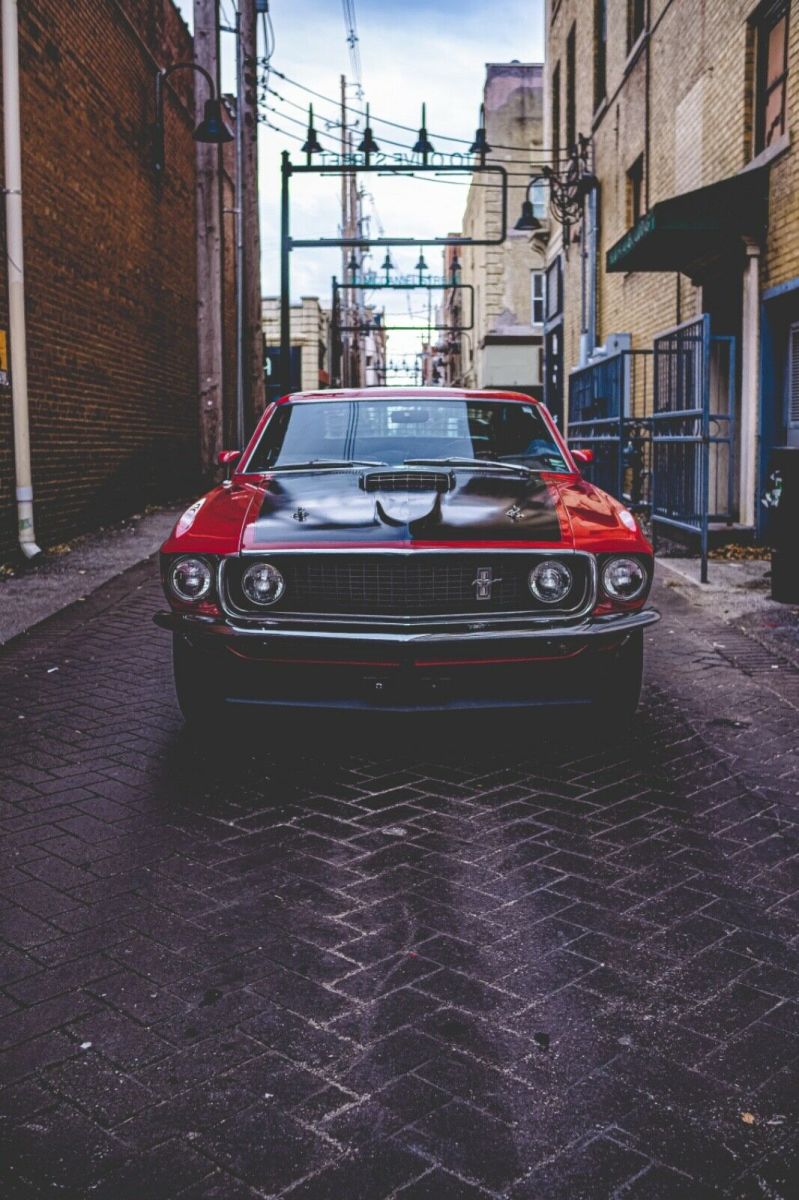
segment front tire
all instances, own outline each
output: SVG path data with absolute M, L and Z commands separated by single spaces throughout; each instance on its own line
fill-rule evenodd
M 629 725 L 635 715 L 641 695 L 643 672 L 643 630 L 637 630 L 630 634 L 628 639 L 615 655 L 602 656 L 605 660 L 597 671 L 592 704 L 593 714 L 605 728 L 623 728 Z
M 186 723 L 194 727 L 210 726 L 223 716 L 224 708 L 223 694 L 213 658 L 201 655 L 182 635 L 175 633 L 173 637 L 173 672 L 176 697 Z

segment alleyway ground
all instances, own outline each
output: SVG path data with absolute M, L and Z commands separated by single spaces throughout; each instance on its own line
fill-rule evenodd
M 445 1200 L 606 1197 L 786 1197 L 797 1194 L 799 1060 L 798 671 L 789 658 L 689 602 L 663 571 L 655 599 L 665 616 L 650 636 L 646 699 L 629 740 L 603 747 L 561 722 L 484 720 L 326 729 L 300 719 L 274 736 L 266 722 L 249 723 L 231 743 L 199 746 L 184 735 L 171 692 L 168 637 L 150 623 L 159 598 L 153 563 L 144 563 L 8 647 L 0 658 L 0 790 L 2 806 L 0 1077 L 4 1085 L 0 1193 L 5 1197 L 289 1197 L 293 1200 Z

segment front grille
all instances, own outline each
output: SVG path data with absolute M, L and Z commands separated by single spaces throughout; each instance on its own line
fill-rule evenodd
M 561 606 L 542 605 L 531 595 L 527 582 L 529 571 L 542 556 L 482 554 L 465 555 L 457 554 L 399 556 L 375 554 L 308 554 L 285 556 L 277 554 L 263 557 L 281 570 L 286 582 L 285 594 L 277 604 L 266 609 L 252 605 L 244 596 L 239 585 L 242 571 L 256 559 L 249 558 L 229 564 L 226 579 L 228 598 L 234 608 L 246 612 L 274 613 L 279 611 L 296 613 L 411 616 L 501 612 L 569 613 L 582 607 L 588 600 L 591 583 L 587 558 L 570 555 L 567 561 L 574 575 L 574 587 Z
M 362 486 L 366 492 L 430 492 L 447 493 L 452 487 L 452 475 L 443 472 L 403 471 L 390 471 L 388 472 L 373 472 L 362 477 Z

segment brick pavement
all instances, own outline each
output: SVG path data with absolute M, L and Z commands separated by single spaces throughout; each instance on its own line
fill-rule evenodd
M 44 625 L 0 658 L 1 923 L 0 1078 L 4 1082 L 0 1192 L 11 1200 L 46 1196 L 241 1200 L 267 1195 L 296 1200 L 417 1200 L 774 1197 L 796 1195 L 799 1038 L 797 677 L 786 662 L 745 654 L 756 645 L 661 589 L 666 618 L 652 635 L 647 697 L 630 739 L 614 747 L 540 718 L 377 725 L 251 722 L 214 747 L 183 735 L 171 692 L 167 637 L 149 623 L 158 593 L 146 564 Z

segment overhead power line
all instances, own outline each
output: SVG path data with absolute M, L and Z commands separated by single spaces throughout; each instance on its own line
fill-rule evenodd
M 350 62 L 357 89 L 358 99 L 363 100 L 362 64 L 361 59 L 355 5 L 355 0 L 342 0 L 342 8 L 347 35 L 346 39 L 349 47 Z
M 282 79 L 287 83 L 331 105 L 338 111 L 341 107 L 340 102 L 290 77 L 273 67 L 272 73 Z M 370 111 L 370 120 L 375 122 L 410 133 L 416 137 L 418 129 L 378 116 Z M 464 145 L 472 145 L 472 139 L 464 138 L 428 131 L 429 138 L 452 142 Z M 366 114 L 364 110 L 347 105 L 346 111 L 356 117 L 365 118 Z M 492 143 L 492 149 L 514 151 L 519 151 L 522 147 L 504 145 Z M 530 149 L 536 152 L 550 152 L 552 147 L 535 147 Z

